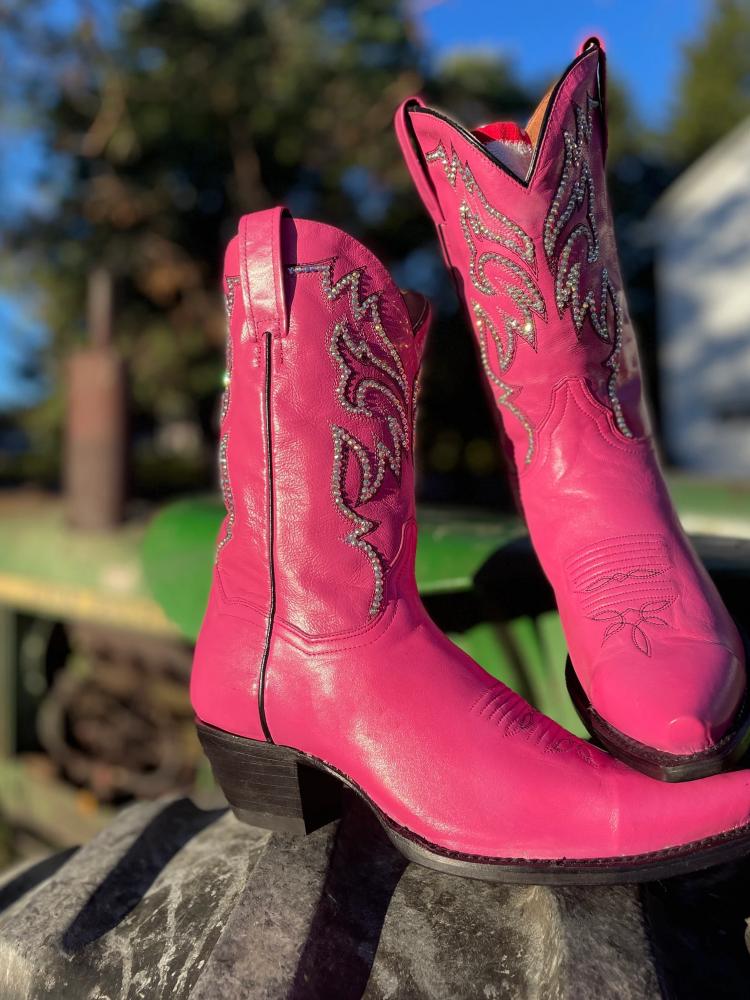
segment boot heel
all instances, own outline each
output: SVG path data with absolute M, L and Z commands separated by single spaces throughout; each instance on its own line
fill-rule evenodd
M 236 817 L 247 824 L 274 831 L 303 835 L 310 833 L 340 816 L 342 785 L 336 778 L 322 770 L 304 763 L 303 758 L 293 750 L 231 734 L 196 720 L 199 738 L 216 780 Z

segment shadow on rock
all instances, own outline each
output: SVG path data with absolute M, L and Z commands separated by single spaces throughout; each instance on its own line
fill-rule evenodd
M 23 897 L 26 893 L 57 873 L 67 861 L 77 853 L 78 847 L 71 847 L 27 867 L 16 876 L 0 888 L 0 914 Z
M 62 950 L 68 954 L 73 954 L 95 941 L 117 926 L 140 902 L 162 870 L 189 840 L 220 817 L 226 810 L 202 811 L 185 799 L 171 803 L 146 826 L 92 894 L 62 936 Z
M 730 1000 L 746 1000 L 750 987 L 750 956 L 745 936 L 750 915 L 750 860 L 745 861 L 641 887 L 641 898 L 657 969 L 665 996 L 687 1000 L 720 997 Z
M 407 861 L 392 845 L 372 813 L 356 797 L 351 796 L 337 829 L 326 876 L 289 995 L 289 1000 L 314 1000 L 331 997 L 331 984 L 336 982 L 336 995 L 339 1000 L 358 1000 L 364 993 L 372 968 L 382 929 L 392 896 L 407 865 Z

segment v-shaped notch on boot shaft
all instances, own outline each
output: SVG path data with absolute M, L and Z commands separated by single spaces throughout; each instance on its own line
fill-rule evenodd
M 492 126 L 478 125 L 469 128 L 452 118 L 443 110 L 426 106 L 418 96 L 406 100 L 397 111 L 395 124 L 404 155 L 415 182 L 419 186 L 425 174 L 424 168 L 418 162 L 422 154 L 421 144 L 411 131 L 411 120 L 413 116 L 431 117 L 447 125 L 470 147 L 496 169 L 525 189 L 533 185 L 538 163 L 545 158 L 545 146 L 549 137 L 559 125 L 560 116 L 564 114 L 565 90 L 575 83 L 580 76 L 587 76 L 591 81 L 592 99 L 596 102 L 605 132 L 605 140 L 602 146 L 602 156 L 606 156 L 606 56 L 600 40 L 593 35 L 584 42 L 575 58 L 554 84 L 548 89 L 531 115 L 524 129 L 520 130 L 512 123 L 497 123 Z M 516 170 L 493 151 L 491 139 L 497 138 L 498 127 L 506 134 L 502 137 L 511 141 L 511 132 L 526 138 L 530 147 L 530 155 L 522 173 Z M 439 211 L 439 199 L 433 199 L 433 208 Z M 414 158 L 409 155 L 410 146 Z

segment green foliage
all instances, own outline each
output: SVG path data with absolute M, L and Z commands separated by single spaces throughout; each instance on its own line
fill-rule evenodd
M 179 3 L 167 0 L 90 9 L 122 10 L 117 26 L 90 20 L 88 3 L 64 32 L 52 32 L 28 0 L 13 25 L 17 45 L 35 53 L 35 64 L 47 66 L 46 86 L 29 75 L 23 105 L 32 108 L 50 146 L 57 150 L 59 197 L 48 216 L 25 213 L 8 232 L 9 246 L 38 290 L 42 318 L 53 334 L 49 363 L 53 397 L 24 419 L 37 451 L 59 452 L 61 361 L 84 336 L 86 276 L 93 266 L 104 265 L 115 278 L 115 338 L 132 372 L 139 470 L 155 465 L 147 453 L 160 427 L 176 419 L 199 425 L 205 442 L 203 476 L 213 476 L 213 428 L 223 365 L 224 318 L 219 293 L 222 251 L 240 214 L 283 202 L 300 215 L 323 219 L 363 239 L 396 270 L 400 280 L 441 296 L 454 317 L 451 330 L 437 330 L 432 352 L 451 352 L 450 372 L 461 380 L 439 393 L 440 407 L 425 406 L 421 437 L 426 453 L 449 425 L 467 442 L 487 423 L 484 402 L 473 390 L 464 406 L 475 363 L 470 338 L 463 334 L 456 346 L 456 314 L 438 257 L 431 225 L 413 191 L 392 134 L 392 115 L 401 99 L 420 90 L 473 122 L 520 114 L 530 103 L 502 56 L 461 57 L 431 71 L 400 0 L 332 3 L 328 0 L 191 0 Z M 428 373 L 425 397 L 433 396 Z
M 531 109 L 531 99 L 527 90 L 521 86 L 512 64 L 496 51 L 479 49 L 462 49 L 454 52 L 441 62 L 431 81 L 431 95 L 436 103 L 450 107 L 452 117 L 474 124 L 505 118 L 525 121 Z
M 683 71 L 678 90 L 678 102 L 671 122 L 667 139 L 670 152 L 683 163 L 689 163 L 704 152 L 750 114 L 750 6 L 746 0 L 715 0 L 702 36 L 685 46 Z
M 116 279 L 116 340 L 131 367 L 138 424 L 143 430 L 177 418 L 196 420 L 208 431 L 219 385 L 224 327 L 218 291 L 223 246 L 236 216 L 285 200 L 291 206 L 356 230 L 376 229 L 363 217 L 356 191 L 346 184 L 346 174 L 362 170 L 374 185 L 405 185 L 389 133 L 393 107 L 402 96 L 420 86 L 419 60 L 397 3 L 380 0 L 368 4 L 257 0 L 177 3 L 164 1 L 126 8 L 115 45 L 98 42 L 91 26 L 58 78 L 51 107 L 37 106 L 52 146 L 66 153 L 69 181 L 50 219 L 22 218 L 11 241 L 32 264 L 34 285 L 41 290 L 42 317 L 54 334 L 54 358 L 62 358 L 84 335 L 85 276 L 94 265 L 103 264 Z M 35 415 L 34 427 L 57 426 L 60 408 L 52 402 Z M 81 25 L 75 25 L 70 39 L 80 38 Z
M 73 17 L 62 23 L 49 16 L 55 0 L 19 0 L 10 19 L 0 22 L 0 46 L 30 53 L 16 69 L 11 93 L 25 121 L 35 120 L 50 151 L 40 186 L 49 193 L 50 212 L 25 212 L 6 226 L 6 242 L 16 269 L 10 281 L 35 288 L 42 318 L 53 336 L 46 361 L 52 395 L 22 419 L 32 444 L 22 474 L 47 481 L 61 454 L 64 358 L 87 336 L 84 321 L 87 273 L 103 264 L 115 278 L 115 342 L 130 366 L 134 409 L 136 491 L 154 494 L 163 478 L 176 490 L 190 482 L 197 489 L 213 482 L 215 421 L 223 364 L 224 320 L 219 288 L 223 250 L 240 214 L 282 202 L 299 215 L 327 220 L 362 239 L 395 270 L 397 280 L 429 294 L 439 307 L 423 378 L 419 435 L 423 494 L 436 499 L 485 503 L 503 498 L 494 433 L 483 394 L 476 392 L 478 375 L 474 348 L 440 260 L 432 228 L 403 165 L 391 127 L 393 111 L 403 97 L 419 92 L 470 126 L 499 119 L 525 120 L 534 102 L 501 52 L 462 50 L 436 64 L 429 59 L 399 0 L 153 0 L 125 4 L 72 2 Z M 631 190 L 617 179 L 617 163 L 637 155 L 643 136 L 623 88 L 611 86 L 611 159 L 617 192 Z M 161 430 L 176 423 L 197 429 L 198 450 L 175 454 Z

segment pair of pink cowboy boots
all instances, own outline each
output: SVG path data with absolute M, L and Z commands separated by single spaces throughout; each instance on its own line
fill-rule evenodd
M 679 525 L 662 478 L 643 408 L 637 350 L 623 292 L 605 186 L 604 55 L 594 39 L 587 43 L 523 131 L 497 125 L 472 133 L 413 99 L 399 109 L 395 125 L 406 160 L 464 300 L 512 453 L 528 528 L 558 602 L 569 645 L 568 682 L 577 707 L 605 752 L 574 737 L 540 714 L 455 647 L 426 616 L 416 589 L 413 432 L 416 383 L 431 311 L 423 297 L 399 291 L 382 265 L 358 242 L 336 229 L 274 210 L 245 217 L 227 251 L 225 281 L 230 324 L 230 378 L 222 408 L 220 467 L 227 512 L 219 543 L 210 600 L 196 652 L 191 692 L 202 742 L 229 802 L 239 817 L 271 829 L 307 831 L 337 815 L 342 785 L 363 796 L 399 849 L 410 859 L 441 870 L 489 880 L 536 882 L 615 882 L 662 878 L 750 852 L 750 772 L 715 774 L 736 761 L 747 745 L 744 650 L 738 633 Z

